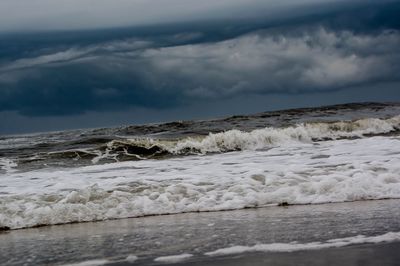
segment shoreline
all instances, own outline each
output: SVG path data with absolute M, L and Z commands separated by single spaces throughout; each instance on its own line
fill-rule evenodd
M 382 200 L 318 205 L 299 205 L 287 207 L 275 207 L 218 212 L 194 213 L 115 220 L 89 223 L 79 223 L 9 231 L 0 235 L 0 265 L 43 264 L 61 265 L 82 263 L 96 260 L 113 265 L 127 265 L 134 263 L 138 265 L 154 265 L 162 263 L 155 261 L 156 258 L 189 254 L 193 255 L 180 263 L 180 265 L 218 265 L 213 263 L 219 261 L 223 265 L 246 265 L 263 264 L 272 257 L 279 261 L 283 258 L 288 258 L 286 263 L 307 261 L 308 253 L 322 258 L 332 253 L 331 257 L 339 256 L 335 252 L 348 254 L 349 261 L 356 256 L 359 249 L 366 250 L 372 254 L 379 252 L 377 259 L 387 253 L 390 258 L 398 255 L 390 253 L 392 249 L 397 249 L 400 245 L 395 243 L 353 245 L 340 248 L 329 248 L 321 250 L 288 252 L 278 254 L 273 252 L 263 253 L 254 252 L 225 256 L 207 257 L 205 253 L 233 246 L 253 246 L 258 244 L 281 243 L 291 243 L 295 241 L 299 243 L 324 242 L 334 239 L 352 237 L 359 235 L 370 236 L 377 236 L 392 232 L 400 232 L 400 200 Z M 129 257 L 137 260 L 127 261 Z M 270 262 L 274 265 L 280 264 Z
M 140 216 L 135 216 L 131 217 L 108 219 L 103 220 L 87 221 L 79 221 L 63 223 L 55 224 L 47 224 L 37 225 L 29 227 L 25 227 L 12 229 L 8 227 L 0 227 L 0 234 L 9 232 L 14 231 L 26 230 L 38 228 L 49 227 L 54 227 L 68 225 L 81 224 L 100 223 L 110 221 L 114 221 L 130 219 L 139 219 L 151 217 L 157 217 L 170 216 L 190 214 L 203 213 L 211 213 L 228 212 L 246 210 L 252 210 L 268 208 L 275 207 L 283 208 L 287 208 L 299 206 L 309 206 L 328 205 L 341 204 L 362 202 L 377 201 L 382 201 L 399 200 L 400 198 L 383 198 L 381 199 L 367 199 L 350 201 L 336 202 L 313 203 L 301 204 L 291 204 L 284 202 L 277 204 L 271 204 L 260 206 L 239 208 L 239 209 L 213 210 L 202 211 L 182 212 L 177 213 L 157 214 L 152 214 Z
M 354 245 L 345 247 L 303 251 L 289 252 L 282 253 L 276 252 L 270 252 L 266 253 L 260 252 L 254 252 L 232 256 L 210 257 L 205 257 L 201 259 L 184 261 L 179 263 L 172 263 L 167 265 L 178 265 L 183 266 L 196 265 L 221 266 L 230 265 L 234 266 L 269 265 L 279 266 L 302 265 L 306 266 L 327 265 L 356 265 L 371 266 L 382 265 L 393 266 L 397 265 L 400 258 L 400 242 L 393 242 L 390 243 Z M 127 265 L 134 265 L 126 262 L 120 262 L 118 263 L 111 263 L 106 265 L 120 266 Z

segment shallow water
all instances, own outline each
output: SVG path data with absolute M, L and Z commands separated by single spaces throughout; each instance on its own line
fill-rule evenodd
M 400 232 L 400 200 L 381 200 L 331 204 L 279 207 L 272 207 L 221 212 L 196 213 L 128 219 L 90 223 L 72 224 L 10 231 L 0 234 L 0 265 L 45 264 L 61 265 L 95 260 L 113 264 L 129 264 L 128 257 L 137 256 L 137 265 L 150 265 L 159 264 L 154 260 L 159 257 L 186 254 L 193 254 L 187 262 L 205 261 L 211 264 L 219 259 L 219 255 L 210 260 L 206 253 L 234 246 L 252 246 L 261 244 L 282 243 L 308 243 L 317 241 L 325 243 L 332 239 L 343 239 L 360 235 L 365 237 L 385 235 L 389 232 Z M 371 250 L 375 262 L 383 259 Z M 263 257 L 267 258 L 273 256 L 266 253 Z

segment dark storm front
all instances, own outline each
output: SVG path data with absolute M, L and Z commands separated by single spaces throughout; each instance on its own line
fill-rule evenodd
M 400 113 L 400 105 L 393 103 L 361 103 L 330 106 L 317 108 L 307 108 L 268 112 L 251 115 L 245 115 L 235 116 L 213 120 L 197 121 L 178 121 L 168 123 L 82 130 L 42 133 L 28 135 L 8 136 L 0 137 L 0 154 L 3 159 L 3 171 L 5 171 L 6 159 L 16 164 L 15 169 L 26 171 L 46 167 L 68 167 L 131 160 L 171 158 L 173 156 L 179 156 L 220 152 L 226 152 L 247 149 L 242 145 L 224 145 L 224 143 L 215 143 L 220 147 L 210 148 L 204 148 L 198 145 L 182 144 L 186 139 L 201 143 L 210 133 L 215 134 L 237 130 L 244 132 L 251 132 L 255 130 L 268 128 L 279 129 L 301 125 L 311 125 L 324 124 L 330 127 L 330 131 L 342 131 L 347 132 L 356 131 L 360 129 L 354 121 L 362 119 L 388 119 Z M 311 141 L 320 141 L 341 138 L 353 138 L 359 136 L 345 134 L 344 135 L 321 135 L 312 136 Z M 398 125 L 394 125 L 393 130 L 384 129 L 373 132 L 363 132 L 363 136 L 398 134 Z M 271 139 L 269 147 L 280 145 Z

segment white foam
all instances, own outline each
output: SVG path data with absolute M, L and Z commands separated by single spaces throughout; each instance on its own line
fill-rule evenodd
M 160 214 L 206 211 L 228 210 L 277 204 L 284 202 L 291 204 L 308 204 L 391 198 L 400 198 L 400 137 L 372 137 L 363 139 L 330 141 L 315 143 L 297 143 L 265 150 L 235 152 L 203 156 L 186 156 L 174 159 L 133 161 L 66 169 L 49 169 L 26 172 L 17 172 L 0 175 L 0 181 L 7 186 L 0 186 L 0 227 L 20 228 L 48 224 L 57 224 L 73 222 L 92 221 Z
M 29 143 L 29 138 L 25 137 L 7 137 L 9 138 L 0 139 L 0 149 L 10 149 L 23 147 L 28 145 Z
M 309 123 L 300 124 L 284 128 L 277 128 L 269 127 L 248 132 L 237 130 L 227 130 L 229 131 L 214 134 L 212 133 L 205 137 L 201 137 L 189 138 L 177 141 L 165 140 L 159 140 L 148 138 L 142 139 L 114 140 L 108 143 L 105 152 L 101 153 L 93 159 L 93 163 L 97 163 L 103 159 L 112 159 L 116 160 L 116 155 L 111 152 L 114 147 L 124 143 L 149 148 L 156 146 L 173 154 L 185 154 L 189 153 L 196 154 L 202 154 L 240 150 L 254 150 L 298 143 L 309 143 L 315 140 L 320 140 L 329 139 L 334 140 L 342 138 L 347 138 L 362 137 L 369 134 L 383 134 L 400 129 L 400 116 L 395 116 L 387 119 L 369 118 L 352 121 Z M 131 156 L 135 156 L 141 160 L 140 156 L 131 154 Z
M 291 252 L 309 250 L 314 250 L 337 247 L 342 247 L 357 244 L 379 243 L 388 242 L 400 241 L 400 232 L 390 232 L 385 234 L 376 236 L 368 236 L 360 235 L 352 237 L 342 238 L 329 240 L 325 242 L 296 243 L 279 243 L 263 244 L 259 244 L 252 246 L 236 246 L 220 249 L 210 252 L 204 254 L 208 256 L 213 256 L 230 255 L 243 253 L 248 252 Z
M 180 141 L 173 147 L 166 147 L 166 149 L 173 153 L 178 153 L 190 149 L 198 150 L 202 153 L 231 151 L 234 150 L 254 150 L 279 145 L 300 142 L 310 142 L 314 139 L 337 139 L 347 137 L 361 137 L 366 134 L 378 134 L 387 133 L 395 130 L 400 127 L 400 116 L 396 116 L 388 119 L 384 119 L 370 118 L 353 121 L 344 121 L 332 123 L 307 123 L 285 128 L 275 128 L 269 127 L 262 129 L 254 130 L 250 132 L 245 132 L 238 130 L 231 130 L 224 132 L 210 135 L 201 140 L 191 139 Z
M 129 254 L 125 260 L 131 263 L 132 263 L 138 260 L 138 257 L 135 255 L 131 254 L 130 256 Z
M 0 169 L 4 170 L 7 173 L 11 173 L 16 171 L 16 169 L 14 169 L 18 166 L 17 163 L 12 160 L 5 158 L 0 158 Z
M 194 255 L 190 254 L 181 254 L 179 255 L 165 256 L 154 259 L 154 261 L 158 262 L 169 263 L 175 263 L 180 262 L 192 257 Z
M 110 261 L 102 259 L 98 259 L 100 260 L 90 260 L 77 263 L 67 264 L 63 265 L 66 266 L 93 266 L 104 265 L 108 263 L 110 263 Z

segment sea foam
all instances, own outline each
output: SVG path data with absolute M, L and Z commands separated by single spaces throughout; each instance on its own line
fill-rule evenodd
M 229 210 L 283 203 L 294 204 L 312 204 L 377 199 L 400 198 L 400 137 L 369 137 L 371 138 L 304 143 L 294 143 L 265 150 L 244 151 L 204 156 L 190 156 L 161 160 L 148 160 L 121 162 L 68 169 L 48 169 L 25 172 L 8 173 L 0 176 L 3 184 L 0 188 L 0 227 L 14 229 L 42 225 L 101 220 L 187 212 Z
M 314 250 L 337 247 L 342 247 L 351 245 L 362 244 L 370 244 L 389 242 L 400 241 L 400 232 L 389 232 L 382 235 L 372 236 L 368 236 L 360 235 L 352 237 L 333 239 L 329 240 L 325 242 L 319 242 L 299 243 L 295 242 L 289 243 L 279 243 L 263 244 L 259 244 L 252 246 L 236 246 L 225 248 L 220 249 L 213 251 L 205 253 L 205 255 L 212 256 L 230 255 L 243 253 L 248 252 L 290 252 L 310 250 Z
M 390 133 L 400 130 L 400 116 L 395 116 L 387 119 L 369 118 L 352 121 L 303 123 L 293 126 L 278 128 L 268 127 L 247 132 L 234 129 L 218 133 L 211 133 L 207 136 L 202 136 L 192 137 L 176 140 L 162 140 L 150 138 L 138 138 L 113 140 L 107 143 L 104 149 L 92 151 L 98 153 L 92 160 L 93 163 L 98 163 L 102 160 L 107 159 L 118 161 L 121 156 L 129 156 L 134 159 L 144 159 L 166 154 L 173 155 L 181 155 L 219 153 L 242 150 L 254 150 L 268 148 L 296 143 L 309 143 L 314 141 L 329 140 L 334 140 L 346 138 L 360 138 L 367 136 Z
M 5 158 L 0 158 L 0 170 L 2 170 L 6 172 L 7 173 L 11 173 L 16 171 L 16 169 L 15 169 L 18 165 L 17 163 L 12 160 Z

